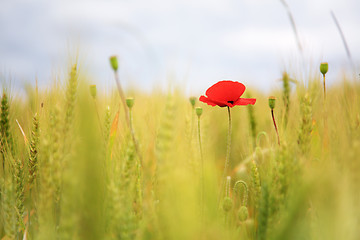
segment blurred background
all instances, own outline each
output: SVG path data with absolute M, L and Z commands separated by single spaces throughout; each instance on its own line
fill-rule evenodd
M 302 51 L 300 51 L 286 8 L 280 0 L 119 0 L 115 1 L 107 0 L 98 1 L 92 0 L 36 0 L 32 1 L 20 0 L 0 0 L 0 71 L 3 78 L 10 78 L 14 88 L 22 88 L 26 82 L 34 84 L 37 77 L 40 88 L 49 86 L 55 76 L 65 76 L 67 67 L 78 55 L 81 69 L 91 76 L 91 81 L 101 87 L 113 86 L 113 78 L 108 59 L 110 55 L 118 55 L 120 59 L 121 75 L 126 87 L 133 86 L 147 91 L 159 86 L 166 87 L 169 80 L 185 88 L 186 92 L 193 95 L 202 93 L 212 84 L 223 79 L 237 80 L 266 92 L 281 86 L 277 81 L 284 70 L 292 71 L 301 70 L 304 76 L 313 72 L 317 74 L 320 61 L 329 61 L 330 69 L 327 79 L 330 85 L 347 70 L 356 68 L 360 59 L 360 34 L 357 29 L 360 22 L 360 0 L 286 0 L 294 19 Z M 339 32 L 331 15 L 331 10 L 335 13 L 351 52 L 353 63 L 348 58 Z

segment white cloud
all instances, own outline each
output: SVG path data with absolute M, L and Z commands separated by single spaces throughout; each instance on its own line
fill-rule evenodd
M 31 2 L 23 0 L 0 1 L 0 66 L 8 66 L 12 70 L 18 72 L 16 66 L 23 65 L 22 74 L 32 80 L 36 73 L 45 79 L 50 75 L 54 63 L 64 62 L 67 58 L 67 48 L 79 45 L 94 76 L 99 79 L 106 78 L 109 69 L 107 57 L 112 54 L 120 54 L 123 60 L 122 66 L 128 76 L 133 76 L 135 80 L 150 86 L 154 78 L 165 76 L 169 68 L 176 69 L 178 76 L 185 76 L 190 65 L 189 82 L 195 81 L 193 87 L 198 87 L 202 81 L 206 84 L 218 78 L 242 78 L 251 79 L 261 87 L 266 88 L 270 86 L 269 79 L 275 79 L 283 66 L 279 64 L 280 60 L 297 53 L 296 41 L 286 12 L 279 0 L 146 0 L 124 0 L 120 1 L 98 0 L 36 0 Z M 334 10 L 343 29 L 354 58 L 360 55 L 360 38 L 357 29 L 360 16 L 357 11 L 360 7 L 360 2 L 356 0 L 335 1 L 317 0 L 292 1 L 287 0 L 294 15 L 300 37 L 307 54 L 316 59 L 323 57 L 337 60 L 340 64 L 346 57 L 340 37 L 329 13 L 330 8 Z M 262 67 L 261 71 L 257 70 L 260 63 Z
M 294 36 L 290 29 L 280 29 L 252 28 L 248 28 L 242 30 L 238 32 L 230 32 L 222 37 L 222 41 L 225 47 L 232 49 L 236 53 L 240 52 L 249 54 L 254 53 L 258 54 L 265 53 L 269 51 L 274 52 L 272 51 L 287 50 L 296 47 Z

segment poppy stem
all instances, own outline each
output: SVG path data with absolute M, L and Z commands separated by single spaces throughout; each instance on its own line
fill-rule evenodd
M 228 130 L 227 149 L 226 157 L 225 161 L 224 170 L 221 181 L 221 186 L 220 193 L 218 199 L 218 205 L 220 208 L 220 201 L 223 194 L 225 178 L 228 170 L 228 168 L 230 161 L 231 143 L 231 134 L 232 130 L 231 117 L 231 113 L 230 108 L 231 107 L 227 106 L 228 112 Z
M 325 74 L 323 74 L 323 79 L 324 97 L 324 101 L 323 105 L 324 113 L 324 126 L 323 143 L 323 147 L 324 151 L 326 151 L 328 144 L 328 129 L 327 118 L 327 114 L 326 97 L 326 91 L 325 78 Z
M 274 115 L 273 109 L 271 109 L 271 113 L 273 122 L 276 132 L 277 136 L 278 144 L 280 147 L 280 140 L 277 127 Z
M 120 83 L 118 71 L 114 71 L 115 79 L 116 83 L 119 93 L 125 112 L 125 118 L 128 126 L 130 130 L 131 135 L 135 148 L 137 155 L 138 155 L 141 166 L 142 166 L 142 155 L 141 155 L 137 140 L 135 136 L 134 129 L 133 131 L 132 125 L 130 121 L 130 117 L 128 108 L 127 108 L 125 96 Z
M 201 177 L 200 181 L 201 187 L 201 200 L 200 198 L 201 204 L 201 220 L 203 224 L 204 206 L 204 164 L 203 159 L 202 146 L 201 142 L 200 121 L 200 116 L 198 116 L 198 132 L 200 156 Z
M 114 70 L 115 80 L 117 87 L 122 103 L 125 113 L 125 115 L 126 121 L 129 127 L 130 127 L 129 115 L 128 110 L 126 104 L 125 96 L 122 88 L 120 83 L 119 76 L 118 72 Z
M 324 96 L 324 100 L 326 100 L 326 89 L 325 78 L 325 74 L 323 74 L 323 86 Z
M 102 128 L 100 117 L 99 113 L 96 99 L 94 99 L 94 105 L 96 112 L 97 115 L 99 128 L 103 137 L 104 137 L 103 134 L 104 136 L 104 132 Z

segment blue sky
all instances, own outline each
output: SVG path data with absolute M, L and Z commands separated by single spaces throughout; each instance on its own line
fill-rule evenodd
M 170 79 L 184 87 L 189 94 L 201 94 L 211 84 L 223 79 L 233 79 L 265 91 L 272 90 L 279 85 L 276 80 L 280 77 L 283 70 L 298 71 L 303 67 L 317 71 L 320 61 L 329 61 L 328 82 L 334 82 L 350 65 L 339 34 L 329 11 L 334 11 L 346 38 L 355 63 L 359 67 L 360 53 L 360 33 L 357 29 L 360 23 L 360 0 L 286 0 L 294 16 L 303 49 L 303 58 L 300 57 L 292 29 L 286 12 L 279 0 L 122 0 L 115 1 L 71 0 L 0 0 L 0 71 L 7 76 L 11 75 L 13 84 L 20 87 L 26 82 L 34 83 L 36 76 L 41 87 L 49 86 L 54 76 L 64 77 L 70 59 L 79 54 L 81 70 L 89 76 L 91 82 L 100 86 L 113 86 L 113 81 L 107 57 L 116 54 L 120 57 L 121 77 L 125 84 L 140 87 L 145 90 L 164 84 Z

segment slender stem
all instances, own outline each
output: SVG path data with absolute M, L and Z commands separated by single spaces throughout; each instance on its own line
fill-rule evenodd
M 286 0 L 280 0 L 280 1 L 286 10 L 288 14 L 289 19 L 294 32 L 295 37 L 297 42 L 298 48 L 301 54 L 302 54 L 302 46 L 300 41 L 299 36 L 294 19 L 292 14 L 288 5 L 285 1 Z
M 191 122 L 190 137 L 190 141 L 191 141 L 193 137 L 194 127 L 194 118 L 196 113 L 195 112 L 195 108 L 196 107 L 192 106 Z
M 124 93 L 120 84 L 119 76 L 117 71 L 114 72 L 115 76 L 115 79 L 117 86 L 121 99 L 125 111 L 125 115 L 126 121 L 130 130 L 132 138 L 135 148 L 137 154 L 139 158 L 141 166 L 142 166 L 142 156 L 139 149 L 138 143 L 135 136 L 134 131 L 130 122 L 130 118 L 128 109 L 127 107 Z
M 225 193 L 225 197 L 230 198 L 231 178 L 232 177 L 228 176 L 226 178 Z M 225 211 L 225 226 L 228 226 L 229 224 L 228 225 L 229 221 L 229 211 Z
M 132 110 L 133 109 L 129 108 L 129 126 L 131 131 L 133 131 L 132 116 Z
M 234 191 L 236 191 L 238 185 L 241 184 L 243 185 L 244 189 L 244 193 L 243 200 L 241 204 L 244 206 L 248 205 L 247 204 L 248 192 L 248 187 L 245 181 L 240 180 L 235 183 L 233 189 L 234 187 Z M 239 192 L 240 193 L 240 190 L 238 190 Z M 240 194 L 239 195 L 240 198 Z
M 129 127 L 131 134 L 132 138 L 135 148 L 137 154 L 139 158 L 139 163 L 142 169 L 142 154 L 141 156 L 140 151 L 139 149 L 137 140 L 135 136 L 135 133 L 133 128 L 132 117 L 132 110 L 130 107 L 129 112 L 129 116 L 128 114 L 129 122 Z
M 128 113 L 128 109 L 126 105 L 126 103 L 125 96 L 120 83 L 119 76 L 117 71 L 114 72 L 115 75 L 115 79 L 116 83 L 120 96 L 125 113 L 125 117 L 128 125 L 130 127 L 129 117 Z
M 30 207 L 28 209 L 28 225 L 30 229 L 30 225 L 31 221 L 30 223 L 31 211 L 31 204 Z M 29 192 L 30 204 L 32 201 L 32 189 L 30 189 Z
M 201 218 L 203 222 L 204 208 L 204 165 L 202 149 L 201 139 L 200 120 L 200 116 L 198 116 L 198 137 L 199 143 L 200 157 L 201 177 L 200 181 L 201 185 Z
M 142 207 L 142 199 L 141 178 L 142 163 L 142 159 L 140 154 L 138 154 L 139 158 L 139 161 L 137 165 L 137 172 L 138 176 L 136 185 L 137 189 L 136 188 L 139 199 L 139 205 L 141 209 Z M 137 139 L 136 141 L 133 125 L 132 108 L 129 108 L 129 125 L 135 148 L 136 152 L 138 153 L 139 149 L 138 151 Z
M 95 98 L 94 100 L 94 104 L 98 120 L 100 131 L 103 137 L 104 137 L 104 135 L 102 127 L 99 113 L 97 105 L 97 102 Z
M 226 157 L 225 161 L 224 170 L 221 181 L 221 186 L 218 199 L 218 205 L 220 208 L 220 201 L 223 193 L 224 187 L 225 177 L 227 173 L 230 160 L 231 144 L 231 134 L 232 130 L 231 117 L 231 113 L 230 108 L 231 107 L 227 106 L 228 114 L 228 130 L 227 149 Z
M 5 180 L 5 157 L 4 150 L 2 144 L 3 146 L 1 139 L 0 142 L 0 149 L 2 157 L 2 169 L 4 178 Z
M 350 50 L 349 49 L 347 42 L 340 25 L 333 11 L 331 11 L 331 14 L 334 21 L 336 25 L 340 35 L 346 52 L 349 60 L 351 64 L 353 69 L 355 68 L 354 62 L 353 62 Z
M 277 127 L 274 115 L 273 109 L 271 109 L 271 113 L 273 121 L 274 126 L 276 131 L 278 142 L 279 147 L 280 145 L 280 140 Z
M 327 114 L 326 97 L 326 93 L 325 78 L 325 74 L 323 74 L 323 78 L 324 94 L 324 100 L 323 104 L 324 114 L 324 126 L 323 143 L 323 150 L 325 151 L 328 145 L 328 129 L 327 118 Z
M 325 78 L 325 74 L 323 74 L 323 85 L 324 95 L 324 99 L 326 99 L 326 91 Z
M 226 190 L 225 195 L 226 197 L 230 197 L 230 190 L 231 186 L 230 188 L 231 184 L 231 177 L 229 176 L 227 176 L 226 181 Z

